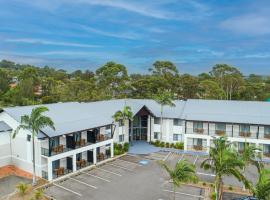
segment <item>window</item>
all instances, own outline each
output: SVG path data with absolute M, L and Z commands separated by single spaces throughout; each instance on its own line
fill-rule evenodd
M 124 135 L 119 135 L 119 142 L 123 142 L 124 140 Z
M 124 125 L 124 121 L 123 120 L 119 120 L 119 127 L 125 126 Z
M 222 123 L 216 123 L 216 130 L 225 131 L 226 129 L 226 124 Z
M 240 132 L 249 133 L 250 131 L 250 126 L 248 125 L 240 125 Z
M 160 118 L 154 118 L 154 124 L 160 124 Z
M 154 139 L 159 139 L 159 132 L 154 132 Z
M 27 135 L 27 141 L 30 142 L 31 140 L 31 135 Z
M 173 134 L 173 141 L 182 141 L 182 137 L 181 136 L 183 135 L 179 134 Z
M 174 119 L 173 121 L 173 125 L 176 126 L 181 126 L 182 124 L 182 120 L 178 119 Z
M 264 134 L 266 135 L 270 135 L 270 126 L 265 126 L 264 129 Z
M 203 129 L 203 122 L 193 122 L 193 132 L 203 134 L 204 130 Z
M 203 123 L 201 122 L 194 122 L 193 125 L 194 129 L 203 129 Z

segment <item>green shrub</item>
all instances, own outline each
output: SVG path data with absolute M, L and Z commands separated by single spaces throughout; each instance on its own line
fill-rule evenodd
M 165 142 L 160 142 L 160 147 L 165 147 Z
M 228 189 L 232 191 L 233 189 L 234 188 L 230 185 Z
M 203 186 L 206 186 L 207 185 L 204 181 L 203 184 Z
M 35 200 L 39 200 L 42 199 L 43 195 L 44 197 L 44 193 L 41 189 L 37 189 L 39 190 L 36 190 L 34 194 L 34 198 Z
M 124 143 L 124 144 L 123 148 L 124 152 L 128 152 L 129 148 L 129 143 Z
M 170 148 L 175 148 L 175 147 L 174 143 L 171 143 L 170 146 Z
M 160 141 L 158 140 L 155 141 L 155 146 L 159 147 L 160 145 Z
M 166 146 L 165 144 L 166 148 L 168 148 L 170 147 L 170 143 L 166 142 Z
M 212 200 L 215 200 L 216 198 L 216 193 L 214 192 L 212 192 L 211 197 Z
M 20 195 L 24 196 L 26 193 L 27 188 L 28 190 L 28 185 L 26 183 L 20 182 L 20 183 L 16 185 L 16 187 L 18 190 L 20 194 Z
M 178 149 L 183 150 L 184 148 L 184 143 L 182 142 L 179 142 L 175 143 L 175 148 Z

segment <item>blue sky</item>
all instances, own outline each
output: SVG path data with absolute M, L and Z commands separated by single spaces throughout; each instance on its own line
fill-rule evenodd
M 133 0 L 35 0 L 0 0 L 0 59 L 7 59 L 22 63 L 27 63 L 41 66 L 48 65 L 68 70 L 83 69 L 93 70 L 110 60 L 121 63 L 128 67 L 130 73 L 140 72 L 144 74 L 155 60 L 169 60 L 175 63 L 181 73 L 189 73 L 196 74 L 210 70 L 215 63 L 226 63 L 240 68 L 245 73 L 270 74 L 270 0 L 264 0 L 257 1 L 251 0 L 173 0 L 157 0 L 151 1 Z

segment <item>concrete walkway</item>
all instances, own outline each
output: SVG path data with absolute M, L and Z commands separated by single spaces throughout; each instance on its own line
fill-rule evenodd
M 149 144 L 148 142 L 144 141 L 134 141 L 132 142 L 131 143 L 129 148 L 129 152 L 127 153 L 134 154 L 148 154 L 160 151 L 162 149 L 158 147 L 156 147 L 154 146 Z

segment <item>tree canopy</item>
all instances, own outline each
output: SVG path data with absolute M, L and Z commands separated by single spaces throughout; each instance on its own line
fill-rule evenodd
M 159 91 L 166 91 L 170 92 L 173 99 L 186 99 L 191 98 L 210 99 L 263 101 L 270 98 L 270 76 L 263 76 L 252 74 L 245 76 L 236 67 L 225 64 L 216 64 L 211 71 L 197 75 L 185 74 L 181 74 L 175 64 L 170 61 L 164 60 L 154 62 L 152 66 L 149 66 L 149 73 L 145 74 L 129 74 L 126 66 L 122 64 L 110 61 L 93 71 L 87 70 L 83 71 L 79 69 L 73 72 L 68 72 L 64 70 L 50 67 L 51 66 L 38 67 L 30 65 L 17 64 L 11 61 L 3 60 L 0 63 L 0 106 L 32 105 L 35 104 L 74 101 L 92 101 L 108 99 L 127 98 L 154 98 Z

